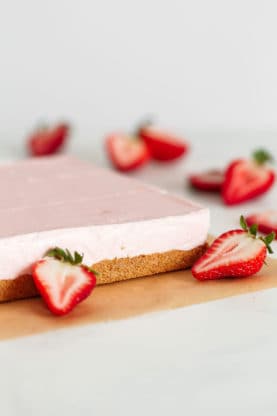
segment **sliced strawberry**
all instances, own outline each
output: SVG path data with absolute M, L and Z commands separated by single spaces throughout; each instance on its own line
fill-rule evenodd
M 37 262 L 33 268 L 33 277 L 36 287 L 43 298 L 50 311 L 56 315 L 63 315 L 69 312 L 79 303 L 89 296 L 96 284 L 96 278 L 94 272 L 89 268 L 82 264 L 83 257 L 76 252 L 72 255 L 68 250 L 63 250 L 58 247 L 47 252 L 45 258 Z
M 258 230 L 263 233 L 269 233 L 273 231 L 276 235 L 277 237 L 277 211 L 276 211 L 270 210 L 272 211 L 267 211 L 251 215 L 246 218 L 246 221 L 249 226 L 253 226 L 251 225 L 256 224 L 258 225 Z
M 113 134 L 108 137 L 106 141 L 106 147 L 108 155 L 115 168 L 121 171 L 129 171 L 137 169 L 141 167 L 149 160 L 150 156 L 148 149 L 144 143 L 144 142 L 139 139 L 130 137 L 126 135 L 122 134 Z
M 69 133 L 69 125 L 65 124 L 59 124 L 56 126 L 51 128 L 45 127 L 37 129 L 31 136 L 28 141 L 28 145 L 29 153 L 33 156 L 44 156 L 53 154 L 59 151 L 64 145 L 68 137 Z
M 197 189 L 205 191 L 216 192 L 220 191 L 222 187 L 225 176 L 224 172 L 223 171 L 214 169 L 215 170 L 210 170 L 197 174 L 191 175 L 189 178 L 190 185 Z
M 225 176 L 225 180 L 223 184 L 222 193 L 223 201 L 228 205 L 233 205 L 241 203 L 259 196 L 263 194 L 269 190 L 273 184 L 275 179 L 275 172 L 264 164 L 272 158 L 265 150 L 259 150 L 254 153 L 253 160 L 248 160 L 240 159 L 232 162 L 227 169 Z
M 179 158 L 183 156 L 188 150 L 188 144 L 185 140 L 170 133 L 156 128 L 150 125 L 146 125 L 139 128 L 138 135 L 143 139 L 145 143 L 148 147 L 151 154 L 152 158 L 156 160 L 165 162 L 174 160 Z
M 258 272 L 263 265 L 267 254 L 267 250 L 272 253 L 270 244 L 275 237 L 274 232 L 265 237 L 256 238 L 257 230 L 257 226 L 253 225 L 248 228 L 244 218 L 241 216 L 241 225 L 243 229 L 232 230 L 225 233 L 218 237 L 201 258 L 196 262 L 192 268 L 192 273 L 195 278 L 199 280 L 219 279 L 226 277 L 241 277 L 250 276 Z

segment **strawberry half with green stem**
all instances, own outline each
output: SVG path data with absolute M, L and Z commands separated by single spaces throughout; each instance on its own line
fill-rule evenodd
M 258 272 L 262 267 L 265 262 L 267 252 L 272 253 L 270 245 L 275 237 L 274 231 L 265 237 L 257 237 L 257 225 L 253 224 L 249 229 L 243 216 L 241 216 L 240 221 L 242 229 L 237 229 L 226 232 L 216 239 L 201 258 L 196 262 L 192 268 L 192 273 L 195 278 L 199 280 L 207 280 L 220 279 L 226 277 L 243 277 L 250 276 Z
M 82 264 L 83 256 L 76 252 L 72 255 L 69 251 L 56 247 L 48 251 L 43 259 L 37 262 L 33 267 L 32 273 L 35 285 L 43 298 L 50 311 L 56 315 L 63 315 L 68 313 L 79 303 L 89 296 L 96 284 L 96 279 L 95 272 L 87 266 Z
M 107 137 L 106 142 L 106 148 L 108 156 L 115 168 L 120 171 L 125 172 L 135 170 L 143 166 L 149 161 L 150 157 L 149 151 L 146 145 L 139 138 L 130 136 L 120 133 L 116 133 Z
M 269 211 L 266 211 L 255 214 L 250 215 L 246 217 L 246 221 L 248 225 L 248 226 L 252 226 L 253 224 L 257 224 L 258 226 L 258 230 L 263 233 L 269 233 L 273 231 L 276 235 L 277 237 L 277 211 L 271 210 L 267 210 Z
M 222 189 L 222 194 L 223 200 L 226 205 L 235 205 L 257 197 L 267 192 L 272 186 L 275 180 L 275 172 L 265 164 L 273 160 L 270 154 L 265 150 L 262 149 L 254 152 L 252 160 L 239 159 L 232 162 L 228 167 L 226 171 L 225 178 Z
M 189 146 L 187 142 L 182 138 L 175 135 L 171 133 L 157 128 L 153 126 L 149 122 L 145 122 L 138 128 L 137 133 L 140 138 L 144 141 L 148 148 L 153 159 L 163 162 L 167 162 L 172 161 L 178 159 L 188 152 Z
M 50 155 L 56 153 L 61 150 L 65 143 L 68 138 L 70 129 L 68 123 L 61 123 L 53 127 L 43 126 L 35 130 L 28 140 L 28 147 L 29 153 L 33 156 L 45 156 Z

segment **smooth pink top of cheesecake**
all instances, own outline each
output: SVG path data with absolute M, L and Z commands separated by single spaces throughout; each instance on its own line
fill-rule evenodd
M 94 167 L 90 164 L 71 157 L 59 156 L 55 157 L 31 159 L 15 163 L 0 165 L 0 187 L 1 191 L 0 206 L 0 238 L 58 229 L 84 227 L 92 225 L 117 224 L 183 215 L 200 210 L 199 206 L 144 185 L 134 180 L 106 170 Z
M 85 264 L 93 265 L 100 260 L 129 257 L 169 251 L 174 249 L 189 250 L 205 242 L 209 225 L 209 210 L 190 202 L 170 195 L 163 191 L 148 186 L 122 175 L 92 166 L 88 163 L 69 157 L 54 157 L 33 159 L 0 166 L 0 186 L 1 190 L 0 207 L 0 279 L 13 279 L 22 274 L 30 273 L 32 264 L 42 258 L 49 249 L 56 246 L 83 253 Z

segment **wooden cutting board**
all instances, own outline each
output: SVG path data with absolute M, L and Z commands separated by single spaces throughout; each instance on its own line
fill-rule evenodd
M 110 284 L 96 287 L 89 298 L 81 304 L 71 313 L 63 317 L 56 317 L 50 314 L 40 298 L 31 299 L 1 304 L 0 309 L 0 339 L 6 339 L 36 334 L 68 327 L 127 318 L 156 311 L 168 310 L 252 292 L 277 287 L 277 260 L 268 260 L 268 266 L 264 266 L 260 273 L 250 278 L 236 279 L 227 279 L 215 281 L 199 282 L 192 277 L 190 270 L 162 274 L 154 276 Z

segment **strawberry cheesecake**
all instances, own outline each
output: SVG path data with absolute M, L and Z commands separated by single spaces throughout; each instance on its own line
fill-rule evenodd
M 0 214 L 0 302 L 34 296 L 38 293 L 31 275 L 32 265 L 44 256 L 49 249 L 58 246 L 84 254 L 84 262 L 98 272 L 97 284 L 107 283 L 190 267 L 205 252 L 209 221 L 209 213 L 208 209 L 116 173 L 96 167 L 77 159 L 65 156 L 52 156 L 0 165 L 0 185 L 1 189 Z

